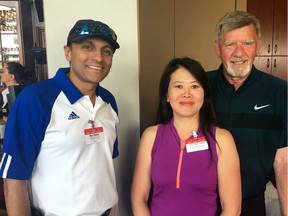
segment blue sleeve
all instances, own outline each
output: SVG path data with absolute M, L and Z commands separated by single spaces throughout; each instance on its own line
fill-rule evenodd
M 0 170 L 0 175 L 4 178 L 8 178 L 24 180 L 30 179 L 33 171 L 34 163 L 39 153 L 41 147 L 41 143 L 44 137 L 46 128 L 50 120 L 50 116 L 45 109 L 38 94 L 27 86 L 17 97 L 10 111 L 7 123 L 5 129 L 3 148 L 2 155 L 3 153 Z

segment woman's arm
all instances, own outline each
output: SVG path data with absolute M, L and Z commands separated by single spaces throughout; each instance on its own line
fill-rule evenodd
M 242 199 L 241 190 L 241 186 L 240 165 L 238 153 L 235 144 L 234 140 L 230 132 L 224 129 L 216 128 L 216 139 L 218 143 L 217 151 L 218 157 L 218 182 L 219 194 L 221 203 L 222 211 L 221 216 L 236 216 L 240 215 L 241 211 L 241 203 Z
M 148 205 L 148 200 L 151 187 L 151 154 L 153 145 L 156 135 L 157 130 L 157 126 L 153 126 L 146 129 L 142 135 L 137 155 L 136 162 L 133 179 L 132 183 L 131 196 L 132 208 L 134 216 L 151 216 L 150 211 Z
M 28 181 L 22 180 L 9 179 L 7 178 L 8 179 L 3 179 L 4 181 L 4 187 L 5 201 L 8 215 L 11 216 L 29 216 L 31 215 L 30 208 L 30 204 L 28 192 Z
M 280 207 L 281 213 L 282 216 L 286 216 L 288 215 L 287 210 L 287 188 L 287 168 L 288 160 L 287 156 L 288 148 L 286 147 L 284 147 L 277 150 L 274 162 L 274 167 L 276 182 L 277 189 L 279 200 Z

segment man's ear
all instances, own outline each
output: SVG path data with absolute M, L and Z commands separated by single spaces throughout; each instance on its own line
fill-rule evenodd
M 10 80 L 15 80 L 15 75 L 13 74 L 9 74 L 10 76 Z
M 70 54 L 71 52 L 71 48 L 69 46 L 65 45 L 64 47 L 64 51 L 65 57 L 68 62 L 70 62 L 71 58 Z
M 220 44 L 219 43 L 215 41 L 214 44 L 214 48 L 218 58 L 220 58 L 221 54 L 220 56 Z
M 257 55 L 259 55 L 261 50 L 262 44 L 262 43 L 261 39 L 258 39 L 257 42 Z

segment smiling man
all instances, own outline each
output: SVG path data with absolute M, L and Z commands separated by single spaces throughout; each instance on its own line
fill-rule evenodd
M 116 35 L 112 29 L 102 22 L 91 20 L 79 20 L 70 31 L 67 40 L 67 44 L 64 48 L 65 56 L 70 64 L 70 68 L 60 68 L 54 78 L 29 86 L 23 90 L 14 103 L 6 126 L 2 160 L 0 172 L 1 176 L 4 180 L 5 197 L 8 214 L 12 216 L 20 215 L 25 216 L 37 214 L 62 216 L 91 215 L 98 216 L 109 215 L 110 210 L 118 201 L 113 163 L 112 159 L 118 156 L 118 146 L 116 128 L 119 120 L 117 105 L 113 95 L 98 84 L 109 74 L 112 63 L 113 54 L 119 47 Z
M 284 81 L 256 69 L 253 65 L 254 60 L 261 47 L 260 32 L 260 25 L 258 19 L 246 12 L 234 11 L 221 18 L 216 27 L 216 35 L 215 46 L 216 52 L 222 63 L 218 70 L 212 71 L 207 73 L 210 82 L 212 93 L 212 99 L 217 118 L 221 126 L 229 130 L 234 137 L 240 158 L 242 187 L 242 211 L 241 216 L 262 216 L 266 215 L 265 210 L 264 193 L 266 188 L 266 183 L 269 181 L 274 168 L 282 215 L 287 215 L 287 83 Z

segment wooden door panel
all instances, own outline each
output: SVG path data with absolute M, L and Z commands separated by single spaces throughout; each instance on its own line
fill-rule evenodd
M 273 19 L 274 13 L 273 15 L 274 1 L 272 0 L 247 0 L 247 11 L 252 14 L 256 16 L 259 19 L 261 26 L 262 49 L 261 50 L 260 55 L 271 55 L 272 53 L 272 45 L 273 23 Z
M 255 58 L 254 63 L 254 64 L 257 69 L 269 74 L 272 74 L 271 60 L 272 60 L 271 56 L 263 57 L 259 57 L 259 56 Z
M 287 55 L 287 0 L 275 0 L 274 26 L 273 45 L 273 55 Z
M 279 78 L 287 81 L 287 56 L 278 56 L 274 57 L 268 56 L 264 57 L 266 56 L 259 57 L 259 56 L 255 58 L 254 63 L 254 64 L 257 69 L 269 74 L 270 74 Z
M 278 57 L 273 57 L 272 60 L 272 75 L 277 77 L 279 78 L 287 81 L 287 58 L 288 56 L 280 56 Z

